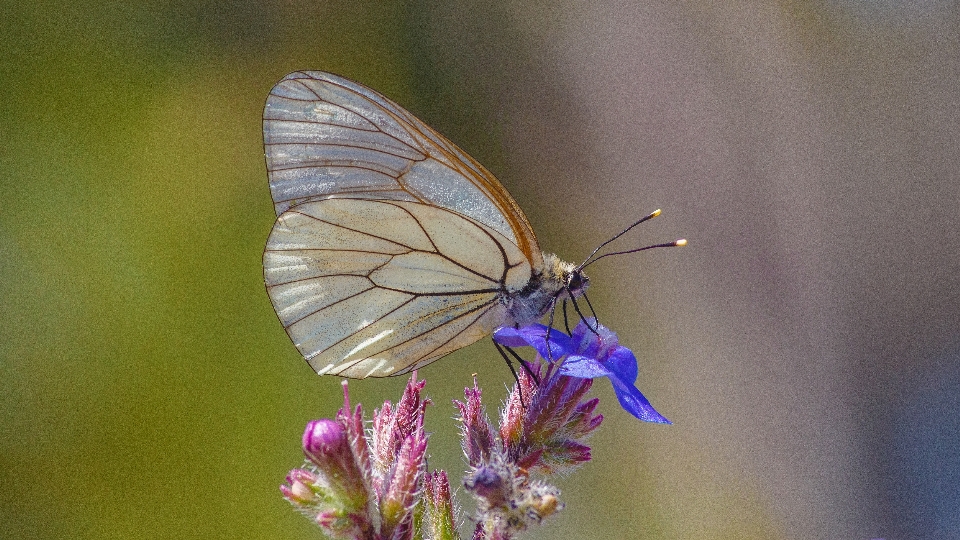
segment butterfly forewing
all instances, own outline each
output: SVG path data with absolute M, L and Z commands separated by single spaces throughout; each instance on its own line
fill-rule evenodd
M 294 72 L 274 86 L 264 109 L 264 131 L 265 149 L 271 192 L 278 215 L 290 207 L 312 199 L 343 196 L 412 201 L 443 207 L 473 219 L 500 233 L 521 250 L 535 271 L 542 267 L 542 255 L 531 227 L 519 207 L 493 175 L 456 146 L 389 99 L 355 82 L 323 72 Z

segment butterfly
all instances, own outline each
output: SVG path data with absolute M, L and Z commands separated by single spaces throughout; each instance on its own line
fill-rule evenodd
M 485 337 L 501 326 L 523 326 L 537 322 L 560 301 L 579 298 L 590 284 L 582 267 L 542 252 L 532 227 L 515 200 L 489 171 L 454 144 L 382 94 L 353 81 L 326 72 L 302 71 L 289 74 L 271 90 L 263 112 L 264 146 L 270 189 L 277 216 L 263 253 L 264 279 L 268 295 L 282 324 L 295 346 L 317 373 L 356 378 L 394 376 L 414 370 Z

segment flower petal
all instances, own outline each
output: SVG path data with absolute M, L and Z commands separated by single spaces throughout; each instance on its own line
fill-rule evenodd
M 570 355 L 563 362 L 559 370 L 560 374 L 580 378 L 590 378 L 590 379 L 614 375 L 615 374 L 602 363 L 593 358 L 579 355 Z
M 581 320 L 572 332 L 571 339 L 572 352 L 600 359 L 606 356 L 610 350 L 619 346 L 618 338 L 615 332 L 600 324 L 593 318 L 587 318 Z
M 619 402 L 624 409 L 642 421 L 666 424 L 673 424 L 671 422 L 656 411 L 650 403 L 636 387 L 631 384 L 627 384 L 614 377 L 609 377 L 612 383 Z
M 604 366 L 611 372 L 615 374 L 617 378 L 627 384 L 634 384 L 638 376 L 638 362 L 633 352 L 628 348 L 621 346 L 617 346 L 603 361 Z
M 541 324 L 533 324 L 521 328 L 507 327 L 501 327 L 494 331 L 493 339 L 496 343 L 510 347 L 532 346 L 542 358 L 556 360 L 569 353 L 571 349 L 570 337 L 556 329 L 549 329 L 550 355 L 545 344 L 548 327 Z

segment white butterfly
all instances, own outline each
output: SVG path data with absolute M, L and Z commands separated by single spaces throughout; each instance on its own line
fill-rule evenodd
M 526 325 L 538 321 L 560 300 L 581 295 L 589 283 L 581 267 L 541 252 L 530 224 L 514 200 L 494 176 L 462 150 L 386 97 L 353 81 L 324 72 L 292 72 L 272 89 L 264 108 L 264 144 L 271 193 L 278 216 L 266 245 L 263 258 L 265 285 L 280 320 L 299 351 L 317 372 L 355 378 L 390 376 L 416 369 L 488 335 L 500 325 Z

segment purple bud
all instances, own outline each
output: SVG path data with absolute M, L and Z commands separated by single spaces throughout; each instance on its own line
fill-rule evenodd
M 349 452 L 346 435 L 342 426 L 334 420 L 326 419 L 319 419 L 308 423 L 304 432 L 302 442 L 304 452 L 311 461 L 320 466 L 332 455 L 342 452 Z
M 317 467 L 319 474 L 331 491 L 330 495 L 348 512 L 365 512 L 370 496 L 364 476 L 355 457 L 346 431 L 342 425 L 336 421 L 328 419 L 321 419 L 308 422 L 302 439 L 304 452 L 308 460 Z
M 443 470 L 437 470 L 426 474 L 424 481 L 424 489 L 429 501 L 434 507 L 441 508 L 447 507 L 452 510 L 452 500 L 447 473 Z
M 539 389 L 537 384 L 525 369 L 517 372 L 518 382 L 509 396 L 505 407 L 502 411 L 500 422 L 500 436 L 504 446 L 509 449 L 518 445 L 523 438 L 528 410 L 531 401 L 536 399 Z M 537 378 L 541 376 L 541 364 L 530 364 L 530 369 Z M 547 379 L 553 371 L 553 367 L 547 367 Z

